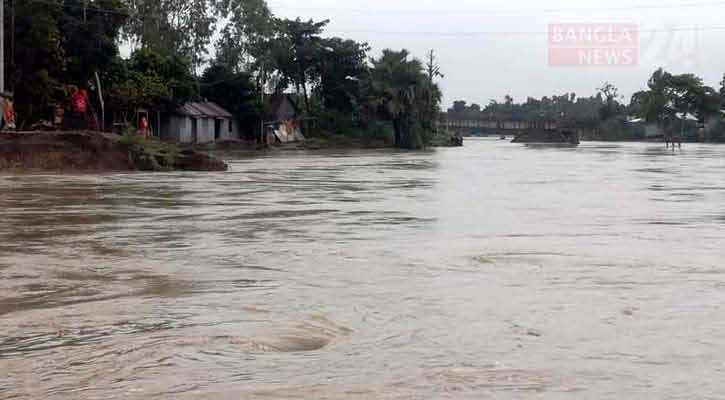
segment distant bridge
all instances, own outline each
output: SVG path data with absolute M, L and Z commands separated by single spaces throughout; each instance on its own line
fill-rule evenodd
M 558 123 L 547 121 L 524 121 L 502 120 L 451 118 L 445 117 L 438 122 L 438 127 L 444 130 L 456 132 L 464 136 L 477 135 L 514 135 L 522 131 L 530 129 L 536 129 L 555 130 L 559 128 Z

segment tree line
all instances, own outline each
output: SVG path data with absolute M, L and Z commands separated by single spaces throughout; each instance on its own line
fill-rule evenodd
M 428 144 L 434 131 L 442 94 L 435 80 L 442 76 L 432 51 L 429 56 L 427 65 L 404 50 L 386 50 L 371 59 L 369 44 L 324 34 L 329 20 L 317 21 L 275 17 L 264 0 L 11 0 L 12 11 L 5 26 L 11 49 L 6 67 L 21 128 L 49 118 L 56 106 L 67 104 L 70 87 L 83 87 L 96 94 L 102 94 L 109 115 L 131 122 L 134 111 L 143 108 L 168 112 L 189 100 L 207 99 L 218 103 L 239 118 L 244 132 L 251 137 L 258 135 L 265 112 L 265 96 L 277 93 L 293 93 L 306 118 L 314 119 L 319 130 L 360 135 L 374 135 L 387 132 L 398 147 L 419 148 Z M 120 46 L 131 49 L 129 58 L 120 57 Z
M 465 101 L 455 101 L 447 114 L 455 118 L 505 120 L 530 122 L 545 121 L 556 122 L 560 125 L 584 130 L 593 133 L 595 138 L 609 140 L 644 139 L 644 131 L 629 122 L 635 120 L 655 126 L 663 134 L 677 134 L 686 124 L 693 136 L 699 130 L 704 136 L 692 139 L 715 141 L 725 141 L 725 127 L 721 110 L 725 105 L 725 75 L 719 91 L 704 84 L 702 79 L 692 74 L 673 74 L 660 68 L 655 71 L 648 80 L 645 89 L 634 93 L 628 101 L 620 94 L 618 88 L 606 81 L 593 96 L 579 97 L 574 93 L 542 97 L 538 99 L 530 97 L 524 102 L 516 103 L 508 94 L 502 102 L 492 100 L 483 107 L 475 103 L 467 105 Z

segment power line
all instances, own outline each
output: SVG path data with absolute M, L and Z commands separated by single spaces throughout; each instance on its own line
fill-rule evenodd
M 507 9 L 503 8 L 477 9 L 431 9 L 425 10 L 403 9 L 386 9 L 318 7 L 304 7 L 292 6 L 281 3 L 276 4 L 280 7 L 291 10 L 302 11 L 345 12 L 357 14 L 373 14 L 377 15 L 392 14 L 398 15 L 403 14 L 420 15 L 431 14 L 435 15 L 448 14 L 478 15 L 483 14 L 497 15 L 502 14 L 522 14 L 541 13 L 545 14 L 567 12 L 582 12 L 622 11 L 639 10 L 662 9 L 677 9 L 703 7 L 713 7 L 725 5 L 725 1 L 712 1 L 708 2 L 693 2 L 673 4 L 657 4 L 601 7 L 537 8 L 511 8 Z
M 91 6 L 87 6 L 86 10 L 98 13 L 105 14 L 112 14 L 124 16 L 128 17 L 131 15 L 122 11 L 100 8 L 102 7 Z M 72 8 L 80 7 L 80 5 L 77 6 L 68 4 L 55 2 L 47 0 L 26 0 L 31 3 L 51 5 L 53 6 L 71 9 Z
M 391 35 L 410 35 L 446 37 L 485 36 L 539 36 L 548 35 L 549 31 L 447 31 L 393 31 L 358 29 L 329 29 L 325 32 L 336 33 L 361 33 Z M 552 8 L 530 9 L 518 9 L 524 11 L 552 12 L 586 10 L 591 11 L 614 10 L 632 10 L 666 8 L 682 8 L 725 5 L 725 0 L 715 2 L 706 2 L 671 4 L 597 8 Z M 725 26 L 692 26 L 690 27 L 677 27 L 658 29 L 647 29 L 637 30 L 638 33 L 653 33 L 695 31 L 716 31 L 725 30 Z M 91 6 L 86 9 L 97 13 L 114 14 L 133 18 L 135 17 L 126 12 Z M 48 0 L 26 0 L 32 3 L 44 4 L 67 8 L 75 8 L 75 6 Z M 449 12 L 469 14 L 479 12 L 485 13 L 493 11 L 511 12 L 517 9 L 500 10 L 461 10 L 457 11 L 449 10 Z M 366 12 L 390 12 L 378 10 L 350 9 L 320 8 L 319 10 L 329 11 L 334 10 L 342 10 Z M 437 14 L 447 11 L 417 10 L 398 10 L 402 12 L 427 13 L 431 12 Z M 316 10 L 313 8 L 289 7 L 295 9 Z
M 548 31 L 472 31 L 468 32 L 460 31 L 397 31 L 365 30 L 329 29 L 325 32 L 342 33 L 364 33 L 390 35 L 409 35 L 432 36 L 442 36 L 440 37 L 452 36 L 456 37 L 463 36 L 546 36 L 550 34 Z M 716 31 L 725 30 L 725 26 L 701 26 L 699 27 L 677 27 L 657 29 L 643 29 L 633 30 L 637 33 L 658 33 L 696 31 Z

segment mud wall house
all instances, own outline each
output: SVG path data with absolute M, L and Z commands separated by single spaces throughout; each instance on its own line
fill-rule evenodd
M 201 144 L 224 140 L 235 140 L 239 138 L 239 124 L 230 112 L 213 102 L 188 102 L 181 106 L 162 120 L 161 137 L 164 140 L 181 143 L 194 143 Z

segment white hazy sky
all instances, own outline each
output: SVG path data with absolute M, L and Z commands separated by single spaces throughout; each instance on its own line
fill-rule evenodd
M 406 48 L 421 59 L 431 48 L 436 51 L 445 77 L 440 83 L 443 89 L 445 107 L 457 99 L 484 104 L 509 94 L 518 100 L 568 92 L 583 96 L 592 95 L 605 80 L 614 83 L 627 98 L 646 84 L 646 80 L 658 66 L 675 73 L 693 72 L 703 78 L 707 84 L 717 88 L 725 70 L 725 1 L 703 0 L 546 0 L 459 0 L 452 2 L 425 0 L 268 0 L 272 11 L 279 17 L 310 19 L 330 19 L 327 34 L 368 42 L 377 56 L 383 48 Z M 600 67 L 550 67 L 548 59 L 548 26 L 555 23 L 635 23 L 641 31 L 640 60 L 638 66 Z

